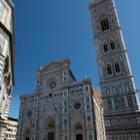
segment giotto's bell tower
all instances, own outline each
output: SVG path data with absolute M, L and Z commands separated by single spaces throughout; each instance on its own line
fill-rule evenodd
M 123 140 L 131 138 L 135 139 L 140 138 L 140 115 L 137 95 L 132 73 L 131 70 L 124 41 L 123 38 L 121 29 L 114 2 L 114 0 L 91 0 L 89 5 L 89 9 L 91 16 L 92 24 L 94 35 L 94 40 L 96 49 L 97 61 L 99 73 L 101 89 L 104 103 L 105 115 L 105 120 L 107 139 L 110 140 L 119 140 L 122 138 Z

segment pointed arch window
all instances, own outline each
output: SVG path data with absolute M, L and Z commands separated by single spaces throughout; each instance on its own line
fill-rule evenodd
M 117 99 L 115 101 L 115 107 L 118 108 L 119 107 L 119 103 Z
M 104 18 L 106 19 L 102 19 L 101 22 L 102 31 L 108 30 L 109 29 L 109 25 L 108 18 Z
M 90 110 L 90 105 L 88 103 L 87 108 L 87 110 Z
M 112 104 L 111 100 L 108 100 L 108 108 L 111 109 L 112 108 Z
M 120 67 L 118 62 L 115 62 L 115 69 L 116 73 L 120 72 Z
M 67 120 L 65 118 L 64 123 L 64 127 L 68 126 L 67 125 Z
M 64 108 L 64 113 L 67 113 L 67 108 Z
M 112 41 L 110 42 L 111 50 L 115 50 L 115 45 L 114 41 Z
M 89 92 L 89 87 L 87 86 L 85 86 L 85 92 Z
M 132 97 L 130 95 L 128 98 L 128 104 L 129 106 L 133 106 L 133 104 Z
M 112 69 L 110 64 L 107 64 L 107 69 L 108 75 L 112 74 Z
M 124 99 L 121 99 L 121 107 L 125 107 L 125 103 Z
M 49 95 L 50 99 L 52 96 L 51 92 Z
M 105 44 L 103 45 L 104 51 L 104 52 L 108 52 L 108 48 L 107 44 Z
M 89 117 L 87 119 L 89 127 L 91 124 L 91 118 Z
M 89 102 L 89 97 L 86 97 L 86 102 Z

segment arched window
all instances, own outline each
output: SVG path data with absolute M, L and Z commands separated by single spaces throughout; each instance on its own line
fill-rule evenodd
M 115 62 L 115 69 L 116 73 L 120 72 L 120 67 L 118 62 Z
M 104 52 L 108 52 L 108 48 L 107 44 L 105 44 L 103 45 L 104 51 Z
M 64 125 L 67 126 L 67 120 L 65 118 L 64 123 Z
M 89 117 L 87 118 L 88 126 L 92 125 L 91 124 L 91 118 Z
M 89 102 L 89 97 L 86 97 L 86 102 Z
M 64 108 L 64 113 L 67 113 L 67 108 Z
M 133 106 L 133 104 L 132 97 L 130 95 L 128 98 L 128 102 L 129 106 Z
M 90 105 L 87 105 L 87 110 L 90 110 Z
M 67 75 L 67 72 L 64 72 L 64 75 Z
M 109 25 L 108 18 L 104 18 L 106 19 L 102 19 L 101 22 L 102 31 L 108 30 L 109 29 Z
M 89 92 L 89 87 L 87 86 L 85 86 L 85 92 Z
M 108 75 L 112 74 L 112 69 L 110 64 L 107 64 L 107 69 Z
M 108 108 L 111 109 L 112 108 L 112 104 L 111 100 L 108 100 Z
M 112 41 L 110 42 L 111 50 L 115 50 L 115 45 L 114 41 Z
M 115 103 L 115 107 L 118 108 L 119 106 L 118 100 L 116 98 Z
M 121 99 L 121 107 L 125 107 L 125 104 L 124 99 Z
M 52 96 L 51 92 L 49 95 L 50 99 Z

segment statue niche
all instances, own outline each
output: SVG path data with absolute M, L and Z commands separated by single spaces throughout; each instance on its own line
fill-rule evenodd
M 46 122 L 45 124 L 47 124 L 47 129 L 51 129 L 55 128 L 55 119 L 51 117 L 49 117 Z
M 83 129 L 81 123 L 77 123 L 76 126 L 76 130 L 82 130 Z
M 50 120 L 48 124 L 48 128 L 54 128 L 55 126 L 55 124 L 53 120 Z
M 89 117 L 87 118 L 88 126 L 91 126 L 91 118 Z

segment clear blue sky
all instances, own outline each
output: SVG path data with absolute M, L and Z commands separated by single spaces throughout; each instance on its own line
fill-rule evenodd
M 78 81 L 79 80 L 83 79 L 85 74 L 92 79 L 92 85 L 99 87 L 98 73 L 97 69 L 95 49 L 93 39 L 93 34 L 91 25 L 90 14 L 88 10 L 88 6 L 89 0 L 42 0 L 38 1 L 32 0 L 12 0 L 15 5 L 15 16 L 16 38 L 16 54 L 15 77 L 15 84 L 12 95 L 12 100 L 10 108 L 10 116 L 18 118 L 19 108 L 19 102 L 20 104 L 19 96 L 22 94 L 29 94 L 34 92 L 35 86 L 35 82 L 36 68 L 43 65 L 47 64 L 50 60 L 55 59 L 61 60 L 66 57 L 70 58 L 71 62 L 71 69 Z M 139 6 L 140 4 L 140 0 L 135 0 L 135 2 L 131 0 L 115 0 L 118 13 L 124 37 L 130 61 L 131 66 L 133 73 L 136 86 L 137 89 L 140 89 L 140 23 L 140 10 Z

